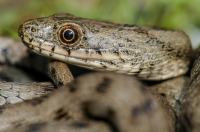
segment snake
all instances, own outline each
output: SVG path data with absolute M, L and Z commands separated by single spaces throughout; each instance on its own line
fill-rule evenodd
M 128 131 L 153 131 L 174 131 L 175 124 L 173 120 L 173 114 L 167 114 L 166 109 L 170 109 L 170 106 L 164 109 L 167 105 L 162 106 L 158 100 L 164 100 L 159 97 L 155 97 L 146 90 L 143 85 L 131 76 L 113 73 L 113 72 L 129 74 L 143 80 L 158 81 L 176 77 L 184 74 L 188 71 L 192 54 L 192 50 L 189 38 L 183 31 L 178 31 L 136 26 L 137 25 L 120 24 L 77 17 L 69 14 L 56 14 L 48 17 L 35 19 L 24 22 L 19 28 L 18 34 L 26 46 L 34 52 L 41 55 L 58 61 L 49 64 L 49 71 L 56 85 L 62 87 L 49 94 L 36 99 L 8 106 L 4 106 L 0 108 L 1 130 L 10 129 L 14 127 L 15 131 L 50 131 L 50 129 L 40 128 L 47 125 L 45 121 L 50 121 L 51 126 L 64 124 L 61 129 L 71 131 L 83 130 L 88 131 L 100 131 L 103 127 L 104 131 Z M 66 63 L 67 63 L 94 70 L 103 71 L 106 73 L 94 73 L 78 78 L 71 82 L 72 76 L 67 68 Z M 56 127 L 48 127 L 52 129 Z
M 192 68 L 190 78 L 191 79 L 188 90 L 187 90 L 183 99 L 182 104 L 180 108 L 180 117 L 178 121 L 179 123 L 179 127 L 177 128 L 181 131 L 187 131 L 196 132 L 200 130 L 199 123 L 200 125 L 200 119 L 199 115 L 200 110 L 199 99 L 200 78 L 199 65 L 200 65 L 199 48 L 197 50 L 197 54 L 198 54 L 195 59 L 195 61 Z
M 134 75 L 139 78 L 149 80 L 161 80 L 177 76 L 186 73 L 189 68 L 191 54 L 192 50 L 190 41 L 188 37 L 184 32 L 180 31 L 161 30 L 148 28 L 125 24 L 117 24 L 81 18 L 66 14 L 57 14 L 52 16 L 48 17 L 24 22 L 19 28 L 19 34 L 24 44 L 38 54 L 57 60 L 90 69 L 105 71 L 114 71 L 120 73 L 126 73 L 130 75 Z

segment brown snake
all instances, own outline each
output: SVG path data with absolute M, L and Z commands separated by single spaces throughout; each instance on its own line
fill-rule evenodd
M 186 73 L 189 67 L 191 54 L 192 51 L 190 41 L 188 37 L 184 32 L 180 31 L 161 30 L 148 28 L 144 28 L 132 25 L 127 25 L 117 24 L 93 20 L 76 17 L 68 14 L 57 14 L 52 16 L 44 18 L 36 19 L 24 22 L 19 29 L 19 35 L 25 45 L 35 52 L 41 55 L 64 62 L 95 70 L 108 71 L 114 71 L 120 73 L 125 73 L 136 76 L 142 79 L 149 80 L 161 80 L 177 76 Z
M 120 73 L 126 73 L 137 77 L 144 80 L 162 80 L 178 76 L 186 73 L 189 68 L 191 53 L 191 47 L 190 42 L 186 34 L 181 31 L 174 31 L 146 28 L 130 25 L 124 25 L 80 18 L 67 14 L 58 14 L 45 18 L 41 18 L 27 21 L 19 27 L 19 35 L 26 46 L 35 52 L 47 57 L 68 63 L 74 64 L 83 67 L 103 71 L 114 71 Z M 62 129 L 66 131 L 77 131 L 80 129 L 84 131 L 111 131 L 128 132 L 136 131 L 147 132 L 174 131 L 173 114 L 166 114 L 164 109 L 160 106 L 158 102 L 140 83 L 125 75 L 106 73 L 107 74 L 94 73 L 78 79 L 66 86 L 64 86 L 51 94 L 40 98 L 9 106 L 1 107 L 0 111 L 1 129 L 3 130 L 22 125 L 17 131 L 34 131 L 30 128 L 34 128 L 38 131 L 50 131 L 50 128 L 40 128 L 40 125 L 46 126 L 46 121 L 50 120 L 53 126 L 57 123 L 54 120 L 62 120 L 71 119 L 68 121 L 61 121 Z M 71 78 L 71 74 L 63 74 L 67 67 L 60 70 L 58 65 L 63 65 L 62 68 L 66 66 L 63 62 L 52 62 L 49 70 L 55 83 L 59 86 L 64 85 L 69 82 L 67 79 Z M 39 124 L 29 125 L 37 122 L 41 122 Z M 51 127 L 52 131 L 56 131 L 53 127 Z M 69 75 L 69 77 L 63 76 L 64 75 Z M 28 125 L 25 129 L 24 125 Z

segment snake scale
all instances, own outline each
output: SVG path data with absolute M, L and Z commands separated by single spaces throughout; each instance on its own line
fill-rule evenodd
M 0 130 L 5 131 L 33 131 L 84 131 L 91 132 L 95 131 L 108 132 L 114 131 L 115 132 L 163 132 L 175 131 L 175 126 L 176 118 L 172 109 L 168 102 L 154 91 L 156 88 L 159 92 L 160 85 L 156 85 L 151 90 L 147 90 L 142 84 L 131 76 L 113 73 L 113 72 L 124 73 L 135 76 L 140 79 L 158 81 L 175 77 L 184 74 L 188 71 L 192 54 L 191 44 L 187 35 L 182 31 L 177 31 L 151 28 L 125 24 L 118 24 L 76 17 L 68 14 L 58 14 L 48 17 L 35 19 L 24 22 L 19 28 L 19 35 L 26 46 L 33 51 L 43 56 L 48 57 L 58 61 L 51 61 L 49 65 L 49 72 L 55 84 L 60 88 L 49 94 L 35 99 L 11 105 L 0 107 Z M 104 71 L 110 72 L 108 73 L 94 73 L 80 77 L 74 80 L 65 62 L 93 70 Z M 184 111 L 180 110 L 180 117 L 177 123 L 178 129 L 184 128 L 179 126 L 189 122 L 182 118 Z M 186 101 L 184 99 L 182 104 L 189 105 L 191 100 Z M 189 127 L 185 126 L 188 130 L 193 130 L 190 123 Z M 179 108 L 174 102 L 176 113 Z M 169 94 L 164 91 L 162 95 Z M 182 85 L 185 83 L 180 81 Z M 176 100 L 178 95 L 175 95 Z

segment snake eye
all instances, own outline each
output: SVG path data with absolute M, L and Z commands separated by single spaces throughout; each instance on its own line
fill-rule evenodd
M 63 45 L 68 46 L 75 46 L 79 42 L 81 37 L 81 33 L 80 29 L 76 26 L 71 24 L 67 24 L 69 25 L 65 25 L 60 28 L 58 32 L 58 36 L 59 40 Z

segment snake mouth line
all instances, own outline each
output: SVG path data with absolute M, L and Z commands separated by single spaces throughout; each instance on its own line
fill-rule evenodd
M 28 48 L 29 46 L 32 50 L 34 52 L 46 57 L 57 60 L 62 61 L 66 63 L 73 64 L 77 66 L 78 66 L 90 69 L 100 69 L 98 70 L 105 69 L 98 63 L 101 63 L 97 60 L 93 60 L 85 59 L 77 58 L 65 55 L 60 54 L 46 50 L 40 47 L 36 46 L 35 46 L 28 44 Z
M 120 65 L 122 66 L 117 65 L 113 64 L 115 65 L 108 64 L 110 63 L 106 61 L 97 60 L 87 59 L 77 58 L 65 55 L 60 54 L 43 49 L 40 47 L 36 46 L 32 46 L 32 51 L 46 57 L 57 60 L 62 61 L 66 63 L 72 64 L 77 66 L 82 67 L 89 69 L 101 71 L 114 71 L 120 73 L 127 73 L 131 75 L 136 73 L 132 72 L 134 71 L 138 71 L 138 67 L 134 68 L 130 68 L 130 65 L 128 69 L 127 68 L 125 65 Z
M 137 74 L 137 72 L 129 72 L 132 70 L 124 70 L 123 67 L 118 67 L 117 71 L 116 68 L 117 67 L 105 67 L 101 65 L 102 62 L 96 60 L 82 59 L 69 56 L 59 54 L 43 49 L 33 45 L 32 50 L 33 51 L 43 56 L 45 56 L 49 58 L 61 61 L 67 63 L 75 65 L 81 67 L 93 70 L 104 71 L 114 71 L 118 73 L 126 73 L 130 75 L 136 75 L 141 79 L 143 80 L 147 80 L 145 77 L 149 80 L 162 80 L 164 78 L 168 78 L 168 76 L 172 76 L 168 74 L 166 75 L 154 76 L 158 74 L 155 74 L 155 75 L 148 72 L 149 73 L 143 73 L 141 72 L 139 76 Z M 135 69 L 138 70 L 138 68 Z

